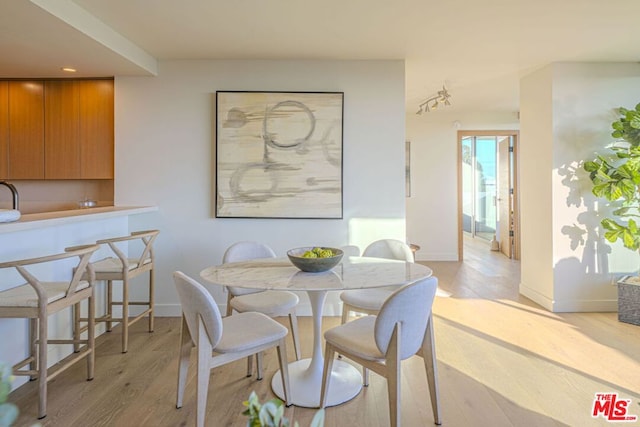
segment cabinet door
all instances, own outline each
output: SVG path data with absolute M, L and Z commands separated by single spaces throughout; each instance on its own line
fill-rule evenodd
M 113 80 L 88 80 L 79 82 L 79 117 L 80 163 L 81 177 L 85 179 L 113 179 L 114 175 L 114 91 Z
M 8 146 L 9 130 L 8 119 L 9 115 L 8 110 L 8 81 L 0 81 L 0 179 L 4 179 L 8 178 Z
M 42 81 L 8 81 L 9 95 L 9 151 L 8 178 L 13 179 L 44 179 L 44 122 L 43 85 Z
M 44 102 L 45 108 L 45 179 L 77 179 L 81 177 L 80 170 L 80 146 L 78 134 L 79 130 L 79 89 L 77 81 L 69 80 L 53 80 L 45 82 Z

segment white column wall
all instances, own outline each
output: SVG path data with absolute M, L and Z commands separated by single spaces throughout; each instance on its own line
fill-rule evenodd
M 156 302 L 159 315 L 179 315 L 179 307 L 171 276 L 175 269 L 198 278 L 202 268 L 220 263 L 225 248 L 238 240 L 259 240 L 272 246 L 276 253 L 283 256 L 287 249 L 299 246 L 357 244 L 362 248 L 375 238 L 386 237 L 405 240 L 404 155 L 405 127 L 404 84 L 404 61 L 166 61 L 160 62 L 158 77 L 117 77 L 115 82 L 116 152 L 115 204 L 141 204 L 159 206 L 156 218 L 161 233 L 157 240 L 157 285 Z M 343 187 L 344 215 L 343 220 L 267 219 L 216 219 L 214 210 L 215 176 L 214 154 L 215 134 L 214 108 L 216 90 L 294 91 L 344 91 Z M 338 313 L 338 295 L 329 294 L 327 313 Z M 222 307 L 226 298 L 220 289 L 211 288 L 215 298 Z M 301 295 L 300 314 L 310 314 L 305 295 Z M 131 229 L 140 227 L 132 217 Z
M 551 91 L 552 69 L 548 66 L 522 79 L 520 87 L 520 144 L 519 148 L 520 166 L 520 183 L 519 194 L 520 198 L 521 240 L 521 276 L 520 293 L 530 298 L 547 309 L 552 310 L 553 294 L 552 231 L 551 220 L 552 211 L 551 192 L 552 181 L 551 166 L 553 151 L 552 109 L 551 105 L 552 95 Z
M 617 307 L 616 287 L 612 284 L 618 276 L 637 270 L 639 259 L 637 253 L 605 241 L 599 222 L 608 211 L 604 201 L 595 198 L 591 193 L 591 183 L 582 168 L 583 161 L 591 158 L 614 140 L 611 136 L 611 122 L 617 118 L 614 108 L 622 106 L 632 109 L 640 100 L 640 65 L 631 63 L 555 63 L 523 79 L 521 89 L 521 139 L 527 155 L 537 160 L 522 179 L 523 227 L 523 251 L 521 292 L 552 311 L 615 311 Z M 546 243 L 543 236 L 550 236 Z

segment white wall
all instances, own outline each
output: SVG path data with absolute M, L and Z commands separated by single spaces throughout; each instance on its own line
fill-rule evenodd
M 520 197 L 521 255 L 521 277 L 520 292 L 550 310 L 552 309 L 553 293 L 552 236 L 551 216 L 552 212 L 551 193 L 551 165 L 553 150 L 551 93 L 552 76 L 551 65 L 523 78 L 520 87 L 520 173 L 519 193 Z
M 640 65 L 633 63 L 556 63 L 534 73 L 523 80 L 521 88 L 521 123 L 522 157 L 535 159 L 534 167 L 523 169 L 522 181 L 523 243 L 522 280 L 521 292 L 552 311 L 615 311 L 617 307 L 616 287 L 611 285 L 617 276 L 637 270 L 639 259 L 637 253 L 605 241 L 599 221 L 608 210 L 604 202 L 591 195 L 591 184 L 581 164 L 613 141 L 610 124 L 618 117 L 613 109 L 621 106 L 632 108 L 640 101 Z
M 458 213 L 457 130 L 518 130 L 517 112 L 475 114 L 467 113 L 448 113 L 445 109 L 419 115 L 414 114 L 410 108 L 406 118 L 407 138 L 411 143 L 411 197 L 406 199 L 407 213 L 407 237 L 410 242 L 417 244 L 422 248 L 416 253 L 416 259 L 424 261 L 458 261 Z
M 158 77 L 117 77 L 115 81 L 116 204 L 157 205 L 159 210 L 154 219 L 161 233 L 157 240 L 157 286 L 156 302 L 159 315 L 179 315 L 179 310 L 171 276 L 175 269 L 198 278 L 202 268 L 220 263 L 225 248 L 238 240 L 258 240 L 269 244 L 281 256 L 290 248 L 307 245 L 333 245 L 358 244 L 361 248 L 378 236 L 405 239 L 404 156 L 405 127 L 404 84 L 404 61 L 208 61 L 166 61 L 160 63 Z M 296 91 L 344 91 L 343 187 L 344 195 L 344 220 L 216 219 L 214 212 L 215 170 L 213 162 L 215 138 L 214 106 L 216 90 Z M 338 313 L 337 295 L 329 295 L 326 313 Z M 131 218 L 131 230 L 148 227 L 146 220 Z M 220 289 L 211 288 L 218 303 L 222 306 L 226 298 Z M 299 314 L 308 314 L 303 296 Z

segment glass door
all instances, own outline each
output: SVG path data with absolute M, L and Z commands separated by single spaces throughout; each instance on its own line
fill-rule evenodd
M 497 220 L 497 209 L 496 205 L 497 193 L 496 183 L 497 177 L 497 136 L 466 136 L 461 139 L 462 167 L 462 201 L 463 231 L 474 237 L 490 240 L 496 232 Z

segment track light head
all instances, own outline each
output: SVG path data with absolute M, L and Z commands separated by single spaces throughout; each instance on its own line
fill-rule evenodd
M 443 85 L 442 89 L 440 90 L 434 95 L 428 98 L 424 101 L 419 104 L 419 109 L 416 114 L 420 115 L 424 112 L 429 112 L 436 109 L 442 104 L 446 106 L 450 106 L 451 104 L 450 100 L 451 96 L 445 86 Z

